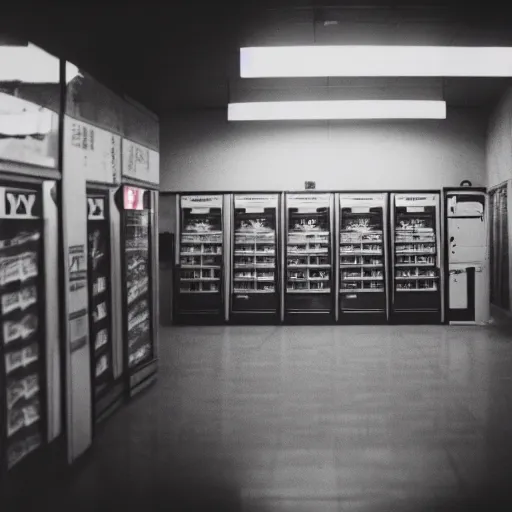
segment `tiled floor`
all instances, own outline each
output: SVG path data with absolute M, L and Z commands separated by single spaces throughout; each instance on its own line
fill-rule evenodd
M 492 328 L 428 327 L 193 327 L 162 330 L 158 385 L 112 417 L 96 440 L 93 457 L 80 472 L 70 489 L 68 510 L 112 510 L 123 505 L 128 510 L 283 512 L 475 510 L 489 511 L 512 510 L 506 500 L 512 492 L 512 339 Z

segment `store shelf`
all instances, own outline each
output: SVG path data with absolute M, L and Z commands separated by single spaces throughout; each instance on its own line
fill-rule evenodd
M 326 264 L 325 265 L 321 264 L 317 265 L 313 264 L 294 264 L 292 265 L 290 264 L 286 266 L 289 269 L 307 268 L 314 269 L 330 269 L 332 265 Z
M 385 280 L 383 276 L 379 277 L 343 277 L 342 275 L 341 280 L 344 281 L 381 281 Z
M 343 269 L 349 269 L 366 268 L 375 269 L 379 268 L 383 268 L 383 264 L 340 264 L 340 268 Z
M 302 289 L 304 290 L 292 289 L 288 288 L 286 293 L 298 293 L 305 294 L 303 293 L 323 294 L 327 294 L 331 292 L 331 290 L 329 289 L 321 289 L 317 290 L 313 289 Z
M 340 289 L 340 293 L 380 293 L 385 292 L 385 288 L 375 288 L 371 289 Z
M 239 289 L 235 289 L 234 288 L 233 293 L 248 294 L 274 294 L 276 290 L 257 290 L 251 289 L 243 290 Z
M 193 270 L 208 269 L 221 269 L 220 265 L 201 265 L 181 264 L 179 269 L 184 269 L 188 270 L 189 269 Z
M 399 292 L 434 292 L 439 290 L 436 288 L 429 288 L 431 289 L 424 288 L 408 289 L 404 289 L 396 288 L 396 291 Z
M 180 293 L 191 294 L 208 294 L 219 293 L 219 290 L 180 290 Z
M 183 282 L 205 282 L 218 281 L 221 279 L 219 278 L 181 278 L 179 279 Z
M 408 277 L 400 276 L 395 276 L 395 280 L 401 281 L 414 280 L 435 280 L 440 278 L 437 276 L 406 276 Z

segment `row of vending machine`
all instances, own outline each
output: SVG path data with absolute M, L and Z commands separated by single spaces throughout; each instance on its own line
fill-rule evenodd
M 65 374 L 66 342 L 61 335 L 62 322 L 62 259 L 59 255 L 62 240 L 59 216 L 60 202 L 57 181 L 7 178 L 0 181 L 0 296 L 2 328 L 0 334 L 0 478 L 22 466 L 21 462 L 42 452 L 51 440 L 61 420 L 59 412 L 66 408 L 60 401 L 65 379 L 54 379 L 60 367 Z M 155 241 L 154 210 L 157 192 L 132 186 L 102 187 L 98 185 L 87 189 L 87 203 L 75 206 L 87 212 L 87 271 L 81 271 L 80 256 L 69 250 L 69 286 L 72 293 L 87 288 L 89 300 L 87 316 L 90 352 L 90 381 L 85 387 L 91 391 L 92 422 L 96 423 L 115 404 L 128 394 L 137 376 L 155 357 L 155 323 L 153 289 Z M 112 276 L 118 271 L 122 277 L 117 282 Z M 123 283 L 122 290 L 116 290 L 116 282 Z M 118 296 L 122 297 L 122 303 L 116 302 Z
M 441 323 L 444 319 L 444 282 L 445 252 L 443 234 L 444 205 L 441 192 L 391 193 L 304 193 L 204 195 L 178 195 L 177 206 L 178 231 L 176 252 L 175 317 L 179 324 L 230 320 L 235 323 L 321 323 L 338 322 L 348 324 L 415 323 Z

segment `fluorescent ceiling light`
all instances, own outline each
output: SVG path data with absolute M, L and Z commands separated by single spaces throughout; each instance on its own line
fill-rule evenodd
M 357 100 L 355 101 L 301 101 L 233 103 L 228 105 L 228 121 L 250 121 L 289 120 L 325 120 L 348 119 L 446 119 L 446 103 L 442 101 L 408 100 Z
M 0 46 L 0 82 L 20 81 L 26 83 L 54 83 L 58 84 L 60 79 L 60 63 L 59 59 L 30 43 L 28 46 L 17 47 L 9 46 Z
M 463 47 L 403 46 L 299 46 L 295 47 L 262 47 L 240 48 L 240 69 L 242 78 L 291 77 L 512 77 L 512 47 Z

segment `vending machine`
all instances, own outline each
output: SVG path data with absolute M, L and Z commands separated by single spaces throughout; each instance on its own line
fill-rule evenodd
M 339 269 L 339 322 L 345 324 L 377 324 L 386 323 L 388 316 L 387 249 L 388 243 L 387 194 L 339 194 Z
M 61 405 L 58 282 L 58 210 L 56 201 L 55 182 L 20 178 L 14 182 L 4 178 L 0 182 L 0 294 L 2 327 L 0 336 L 0 483 L 23 470 L 43 461 L 46 447 L 61 431 Z
M 440 193 L 391 194 L 391 228 L 392 260 L 391 264 L 392 282 L 391 321 L 395 323 L 410 324 L 433 324 L 442 322 L 443 301 L 442 292 L 443 287 L 441 257 Z
M 157 252 L 155 229 L 155 212 L 157 208 L 157 191 L 126 185 L 122 187 L 123 211 L 123 229 L 124 277 L 123 282 L 125 287 L 124 302 L 125 360 L 129 391 L 131 396 L 155 380 L 157 368 L 157 320 L 155 312 L 155 288 Z
M 176 253 L 178 270 L 177 285 L 176 315 L 178 323 L 218 323 L 224 321 L 224 242 L 223 195 L 188 195 L 179 197 L 179 223 L 178 246 Z
M 123 370 L 117 368 L 120 364 L 119 349 L 121 344 L 119 339 L 121 310 L 118 306 L 116 284 L 118 276 L 119 248 L 118 240 L 119 224 L 119 212 L 113 200 L 114 191 L 107 188 L 88 187 L 87 192 L 88 284 L 89 308 L 89 334 L 90 338 L 92 407 L 94 423 L 98 422 L 121 403 L 125 386 L 118 378 Z
M 248 323 L 255 324 L 279 322 L 280 306 L 280 295 L 278 257 L 279 252 L 278 238 L 279 198 L 278 194 L 245 195 L 235 194 L 233 200 L 232 238 L 231 245 L 232 249 L 231 310 L 230 319 L 235 323 Z
M 300 194 L 287 194 L 286 198 L 285 273 L 286 286 L 284 315 L 287 322 L 294 323 L 331 323 L 334 319 L 334 291 L 332 237 L 333 215 L 333 193 L 302 193 Z

